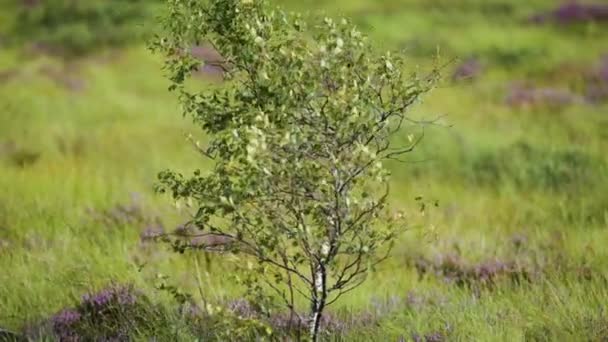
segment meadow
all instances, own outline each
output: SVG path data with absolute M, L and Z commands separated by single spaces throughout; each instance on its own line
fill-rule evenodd
M 380 50 L 401 49 L 409 59 L 412 70 L 428 68 L 436 56 L 443 67 L 443 80 L 412 113 L 412 117 L 438 121 L 425 126 L 425 138 L 407 162 L 391 164 L 392 177 L 391 203 L 408 213 L 411 223 L 392 255 L 367 281 L 330 310 L 330 340 L 362 341 L 605 341 L 608 335 L 608 133 L 608 15 L 582 15 L 574 9 L 552 12 L 561 5 L 552 0 L 381 0 L 275 0 L 289 10 L 350 17 Z M 114 49 L 103 49 L 69 61 L 35 49 L 25 43 L 10 44 L 10 32 L 0 34 L 0 327 L 39 340 L 54 340 L 48 322 L 65 308 L 78 306 L 86 293 L 96 294 L 114 284 L 130 284 L 149 301 L 154 313 L 136 326 L 130 339 L 195 341 L 198 335 L 184 320 L 171 295 L 156 288 L 163 282 L 199 296 L 194 264 L 203 263 L 205 296 L 219 303 L 232 301 L 238 294 L 218 256 L 179 255 L 145 238 L 150 232 L 175 230 L 185 219 L 187 213 L 153 190 L 159 171 L 169 168 L 185 171 L 209 166 L 184 139 L 189 134 L 203 140 L 200 131 L 182 113 L 163 75 L 161 60 L 137 40 Z M 16 4 L 0 7 L 0 29 L 9 32 Z M 144 29 L 155 30 L 153 19 L 141 23 Z M 213 81 L 201 74 L 200 83 Z

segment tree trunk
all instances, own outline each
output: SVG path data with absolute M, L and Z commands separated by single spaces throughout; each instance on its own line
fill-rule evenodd
M 314 304 L 315 308 L 314 307 L 310 326 L 310 339 L 312 342 L 316 342 L 318 341 L 318 337 L 321 319 L 322 317 L 322 312 L 323 310 L 319 302 L 318 302 Z
M 309 335 L 311 342 L 317 342 L 320 328 L 321 321 L 326 302 L 327 295 L 326 288 L 326 273 L 324 265 L 319 264 L 315 273 L 314 283 L 315 287 L 315 294 L 312 305 L 311 310 L 311 314 Z

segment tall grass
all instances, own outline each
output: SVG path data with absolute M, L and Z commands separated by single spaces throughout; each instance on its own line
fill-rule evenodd
M 287 7 L 352 15 L 378 45 L 403 47 L 411 56 L 411 68 L 423 67 L 439 45 L 442 60 L 478 56 L 485 66 L 479 78 L 470 82 L 449 83 L 449 73 L 459 62 L 448 64 L 446 81 L 411 116 L 429 118 L 445 115 L 437 125 L 427 126 L 423 143 L 407 162 L 391 164 L 394 180 L 392 204 L 409 212 L 413 228 L 405 233 L 392 258 L 332 313 L 353 320 L 363 313 L 373 313 L 375 324 L 350 327 L 343 340 L 393 340 L 443 336 L 446 340 L 599 340 L 606 337 L 606 287 L 608 208 L 607 103 L 575 103 L 557 109 L 551 106 L 511 107 L 505 101 L 510 83 L 521 80 L 542 83 L 545 76 L 555 72 L 558 82 L 576 92 L 558 70 L 566 63 L 575 64 L 585 74 L 608 48 L 601 38 L 608 28 L 599 24 L 584 30 L 552 25 L 529 26 L 525 18 L 552 5 L 552 1 L 509 2 L 505 1 L 360 1 L 281 1 Z M 65 67 L 62 62 L 45 56 L 24 60 L 18 48 L 0 50 L 0 71 L 14 71 L 0 83 L 0 326 L 18 330 L 76 304 L 83 294 L 104 288 L 111 282 L 132 283 L 168 311 L 175 309 L 173 300 L 153 288 L 159 273 L 171 275 L 170 281 L 195 294 L 192 256 L 177 256 L 158 246 L 141 241 L 140 234 L 159 219 L 167 231 L 183 222 L 186 214 L 152 192 L 157 172 L 170 166 L 186 171 L 207 166 L 185 142 L 184 135 L 198 131 L 180 116 L 176 101 L 167 93 L 159 62 L 136 43 L 114 55 L 98 54 L 81 59 L 76 66 Z M 448 255 L 457 255 L 462 263 L 450 267 L 473 267 L 489 261 L 518 262 L 534 268 L 537 278 L 519 284 L 499 277 L 493 286 L 458 286 L 437 272 L 418 273 L 414 261 L 422 259 L 437 263 Z M 204 279 L 208 297 L 220 303 L 239 294 L 229 283 L 229 270 L 213 257 Z M 103 218 L 119 206 L 136 205 L 138 218 Z M 60 77 L 78 78 L 83 85 L 77 88 L 66 87 Z M 518 250 L 512 242 L 516 236 L 524 241 Z M 422 216 L 419 197 L 427 204 Z M 396 305 L 383 305 L 394 297 Z M 57 78 L 44 70 L 56 70 Z

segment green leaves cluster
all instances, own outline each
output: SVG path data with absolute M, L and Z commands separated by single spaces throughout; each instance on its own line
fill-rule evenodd
M 389 174 L 382 162 L 412 151 L 418 140 L 410 146 L 392 147 L 390 137 L 404 125 L 414 125 L 405 113 L 436 81 L 436 71 L 425 77 L 403 75 L 404 61 L 400 54 L 375 54 L 364 35 L 345 19 L 335 21 L 327 17 L 309 26 L 300 16 L 273 9 L 262 1 L 226 0 L 197 1 L 189 0 L 170 0 L 170 12 L 164 22 L 166 35 L 153 42 L 153 48 L 164 54 L 172 89 L 178 93 L 185 112 L 210 138 L 209 145 L 200 152 L 213 160 L 214 166 L 210 173 L 195 172 L 190 178 L 170 171 L 160 173 L 161 189 L 170 192 L 175 199 L 192 201 L 196 209 L 191 222 L 191 235 L 198 237 L 222 237 L 230 240 L 230 250 L 263 265 L 262 280 L 282 298 L 290 310 L 295 311 L 294 293 L 309 301 L 311 330 L 325 307 L 362 282 L 370 269 L 384 258 L 395 237 L 405 227 L 401 215 L 388 212 L 387 203 Z M 192 47 L 204 43 L 213 45 L 225 59 L 218 64 L 225 70 L 227 82 L 222 86 L 196 91 L 186 81 L 201 62 L 188 54 Z

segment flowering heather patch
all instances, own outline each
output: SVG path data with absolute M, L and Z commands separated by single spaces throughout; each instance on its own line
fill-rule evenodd
M 366 310 L 355 314 L 347 313 L 325 313 L 322 318 L 321 323 L 321 329 L 329 334 L 343 335 L 357 328 L 372 326 L 378 322 L 382 317 L 386 317 L 404 303 L 402 299 L 395 296 L 383 301 L 376 298 L 371 300 L 370 304 L 373 310 Z M 297 334 L 298 330 L 303 335 L 308 328 L 307 316 L 302 313 L 293 316 L 288 312 L 283 312 L 277 313 L 265 318 L 257 311 L 245 300 L 239 299 L 229 302 L 226 306 L 228 309 L 240 317 L 266 320 L 272 328 L 280 334 Z
M 603 102 L 608 100 L 608 55 L 604 55 L 601 59 L 597 66 L 589 73 L 586 92 L 586 97 L 589 102 L 596 103 Z
M 393 312 L 404 305 L 406 301 L 400 296 L 393 295 L 385 298 L 373 297 L 370 302 L 372 308 L 375 315 L 380 317 L 385 316 Z
M 433 274 L 444 279 L 447 283 L 453 283 L 459 286 L 483 286 L 489 288 L 493 287 L 499 279 L 509 279 L 517 283 L 524 281 L 528 281 L 533 278 L 535 272 L 512 261 L 504 261 L 497 259 L 486 260 L 476 264 L 472 264 L 465 261 L 459 256 L 452 253 L 440 255 L 434 260 L 430 260 L 422 257 L 415 261 L 415 267 L 420 277 L 422 277 L 427 274 Z
M 52 317 L 50 321 L 54 335 L 61 341 L 89 341 L 93 340 L 114 341 L 126 341 L 131 339 L 132 332 L 143 326 L 149 318 L 154 317 L 155 313 L 151 312 L 146 298 L 131 286 L 113 285 L 98 292 L 86 294 L 82 297 L 81 301 L 76 307 L 64 309 Z
M 164 233 L 164 226 L 162 220 L 157 216 L 148 214 L 139 199 L 137 194 L 133 194 L 131 202 L 126 204 L 121 203 L 107 209 L 99 210 L 91 208 L 87 209 L 87 214 L 92 220 L 101 224 L 109 229 L 126 226 L 132 226 L 142 231 L 140 232 L 140 242 L 147 242 Z
M 406 296 L 403 301 L 403 307 L 401 308 L 406 308 L 414 312 L 423 310 L 426 307 L 443 307 L 449 304 L 449 298 L 439 292 L 419 291 L 411 290 L 407 292 Z M 394 309 L 398 309 L 397 307 Z
M 572 104 L 584 102 L 584 98 L 565 89 L 551 88 L 546 87 L 541 88 L 520 84 L 514 84 L 509 88 L 507 96 L 505 100 L 506 104 L 512 107 L 518 108 L 527 107 L 545 107 L 558 108 L 567 106 Z
M 588 86 L 586 96 L 589 101 L 593 103 L 597 103 L 604 102 L 608 100 L 608 83 L 604 84 L 593 84 Z
M 146 220 L 141 207 L 137 204 L 133 203 L 128 205 L 119 204 L 109 209 L 100 211 L 90 210 L 88 212 L 95 220 L 99 221 L 108 226 L 117 226 L 131 224 L 137 224 L 144 223 Z
M 103 309 L 108 306 L 116 304 L 120 306 L 125 306 L 134 305 L 136 302 L 136 296 L 131 288 L 125 287 L 114 286 L 94 294 L 85 294 L 82 298 L 82 305 L 98 310 Z
M 434 258 L 418 257 L 412 263 L 420 278 L 431 275 L 443 280 L 447 283 L 472 289 L 477 295 L 479 290 L 484 289 L 492 290 L 500 282 L 519 284 L 536 282 L 548 273 L 575 277 L 580 281 L 601 280 L 605 281 L 605 276 L 603 272 L 585 262 L 571 260 L 563 254 L 564 247 L 561 235 L 557 235 L 533 249 L 528 245 L 527 236 L 520 234 L 515 234 L 509 240 L 511 257 L 505 259 L 490 258 L 476 262 L 471 262 L 464 259 L 459 253 L 449 252 L 438 255 Z M 410 293 L 407 298 L 408 306 L 415 309 L 429 303 L 432 298 Z
M 605 55 L 601 60 L 600 65 L 598 68 L 598 73 L 597 71 L 598 78 L 604 82 L 608 83 L 608 55 Z
M 78 310 L 74 309 L 65 309 L 51 318 L 52 322 L 53 330 L 57 336 L 61 341 L 79 341 L 78 333 L 74 329 L 78 323 L 80 323 L 82 316 Z
M 434 332 L 423 335 L 422 336 L 416 333 L 412 334 L 412 340 L 415 342 L 440 342 L 447 341 L 447 339 L 443 332 Z
M 245 317 L 247 318 L 254 317 L 259 314 L 251 305 L 248 300 L 242 299 L 231 300 L 227 305 L 227 308 L 234 313 L 241 317 Z
M 321 330 L 328 334 L 340 336 L 347 334 L 353 330 L 366 327 L 372 326 L 376 324 L 380 318 L 375 313 L 368 311 L 363 311 L 354 315 L 348 315 L 342 316 L 330 313 L 324 314 L 321 320 Z M 274 315 L 269 318 L 270 325 L 280 334 L 293 334 L 299 331 L 303 335 L 308 328 L 308 322 L 303 318 L 298 318 L 297 316 L 291 317 L 289 313 L 280 313 Z
M 483 71 L 483 67 L 480 61 L 476 58 L 469 58 L 458 65 L 454 72 L 452 76 L 452 80 L 455 81 L 472 80 L 480 76 Z
M 608 5 L 604 4 L 585 4 L 575 1 L 568 1 L 553 10 L 533 15 L 530 19 L 531 22 L 539 24 L 543 23 L 552 22 L 559 24 L 568 24 L 582 22 L 608 22 Z
M 414 292 L 410 291 L 407 294 L 406 300 L 407 306 L 416 309 L 421 307 L 425 304 L 426 300 L 427 299 L 423 297 Z
M 549 87 L 539 87 L 519 82 L 510 84 L 505 102 L 512 107 L 561 107 L 576 103 L 599 103 L 608 100 L 608 55 L 603 55 L 595 65 L 580 61 L 570 61 L 562 63 L 549 70 L 543 71 L 539 76 L 543 84 L 559 84 L 563 88 Z
M 162 224 L 163 223 L 158 222 L 155 224 L 153 224 L 146 227 L 140 234 L 140 241 L 143 242 L 147 242 L 152 241 L 166 233 Z

